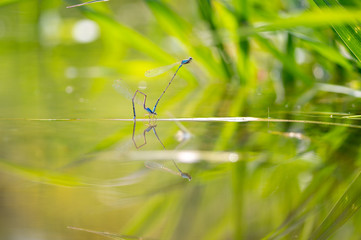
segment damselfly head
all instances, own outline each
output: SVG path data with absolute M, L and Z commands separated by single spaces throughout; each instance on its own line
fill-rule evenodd
M 191 62 L 192 61 L 192 57 L 187 58 L 189 59 L 182 60 L 181 64 L 187 64 Z
M 190 182 L 192 178 L 188 173 L 186 173 L 182 172 L 181 175 L 182 177 L 188 179 Z

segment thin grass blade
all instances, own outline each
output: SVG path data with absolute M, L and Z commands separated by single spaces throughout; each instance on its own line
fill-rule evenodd
M 125 235 L 112 233 L 106 232 L 104 232 L 92 230 L 76 227 L 68 226 L 67 228 L 75 230 L 82 231 L 95 234 L 109 238 L 117 240 L 135 239 L 140 239 L 138 240 L 144 239 L 148 239 L 146 238 L 134 236 Z
M 295 62 L 289 59 L 289 57 L 285 55 L 272 44 L 269 40 L 258 35 L 259 36 L 255 36 L 255 40 L 270 53 L 276 58 L 280 61 L 281 61 L 284 66 L 289 72 L 291 74 L 303 81 L 305 85 L 311 86 L 312 85 L 314 81 L 310 76 L 303 72 Z
M 310 27 L 314 28 L 319 27 L 326 27 L 332 25 L 340 25 L 356 23 L 361 20 L 361 11 L 359 10 L 348 9 L 338 8 L 325 8 L 320 11 L 319 9 L 309 11 L 299 14 L 295 14 L 283 17 L 277 18 L 266 23 L 261 26 L 255 28 L 256 32 L 271 31 L 278 31 L 284 29 L 288 29 L 302 26 L 305 27 Z M 321 0 L 315 0 L 316 2 Z
M 329 178 L 330 174 L 335 170 L 335 166 L 330 166 L 318 171 L 318 173 L 300 197 L 299 202 L 290 212 L 284 220 L 280 226 L 266 236 L 262 238 L 263 240 L 278 239 L 284 237 L 288 234 L 293 231 L 301 225 L 306 219 L 314 214 L 318 211 L 320 207 L 320 203 L 325 197 L 329 195 L 331 190 L 336 186 L 335 182 Z
M 35 169 L 15 164 L 7 161 L 3 159 L 0 159 L 0 170 L 9 173 L 22 177 L 26 179 L 34 182 L 38 182 L 46 184 L 62 186 L 73 187 L 80 187 L 89 186 L 89 184 L 81 182 L 82 181 L 71 176 L 55 172 L 50 172 L 46 170 Z
M 68 6 L 65 8 L 71 8 L 85 5 L 98 2 L 103 2 L 108 1 L 110 0 L 94 0 L 92 1 L 91 1 L 79 4 Z
M 196 37 L 200 34 L 193 32 L 193 24 L 189 22 L 163 2 L 158 0 L 146 0 L 145 2 L 149 7 L 156 18 L 158 23 L 160 27 L 170 35 L 176 37 L 182 44 L 188 53 L 202 65 L 202 67 L 206 68 L 210 76 L 217 77 L 219 76 L 224 77 L 224 70 L 220 64 L 215 60 L 213 51 L 209 47 L 204 45 L 203 41 Z M 183 74 L 188 78 L 186 70 Z
M 124 44 L 137 50 L 142 53 L 147 55 L 161 62 L 166 63 L 177 61 L 171 55 L 162 49 L 157 45 L 143 35 L 128 27 L 114 20 L 112 16 L 96 11 L 90 8 L 80 8 L 84 15 L 95 21 L 104 29 L 104 33 L 110 35 L 112 39 L 119 42 L 119 44 Z
M 346 24 L 341 26 L 335 25 L 333 25 L 333 28 L 342 40 L 347 47 L 354 55 L 360 62 L 361 60 L 361 32 L 360 21 L 359 17 L 351 16 L 353 20 L 354 18 L 353 24 Z M 322 10 L 335 9 L 342 11 L 345 11 L 337 0 L 314 0 L 314 1 Z M 339 16 L 348 16 L 350 15 L 346 13 Z
M 319 90 L 329 92 L 348 95 L 357 98 L 361 98 L 361 91 L 359 90 L 357 90 L 347 87 L 334 84 L 321 83 L 317 83 L 316 86 Z
M 2 6 L 14 3 L 19 2 L 21 1 L 19 0 L 4 0 L 0 2 L 0 6 Z
M 322 55 L 324 58 L 328 60 L 338 64 L 346 69 L 351 71 L 352 70 L 352 66 L 350 63 L 338 50 L 331 46 L 321 42 L 319 42 L 301 35 L 300 34 L 296 34 L 292 34 L 303 41 L 301 42 L 308 47 Z
M 342 226 L 360 209 L 361 205 L 361 174 L 359 173 L 355 180 L 350 184 L 348 188 L 343 195 L 338 201 L 320 226 L 315 230 L 310 239 L 328 239 L 330 235 L 336 231 Z

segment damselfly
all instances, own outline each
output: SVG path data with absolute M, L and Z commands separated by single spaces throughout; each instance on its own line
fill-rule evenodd
M 144 107 L 145 107 L 145 103 L 146 99 L 143 100 L 145 101 L 141 101 L 141 99 L 135 97 L 128 86 L 125 81 L 121 80 L 115 80 L 112 85 L 115 90 L 127 99 L 132 100 L 133 106 L 133 110 L 135 109 L 134 107 L 134 103 L 136 103 Z M 155 115 L 153 114 L 146 114 L 149 116 L 149 120 L 151 121 L 156 120 Z
M 136 114 L 134 102 L 135 99 L 138 92 L 144 96 L 143 108 L 148 112 L 150 116 L 156 116 L 156 109 L 160 100 L 172 82 L 180 68 L 184 65 L 190 63 L 193 57 L 189 57 L 189 58 L 176 63 L 151 70 L 147 71 L 144 75 L 148 77 L 153 77 L 161 74 L 169 70 L 173 67 L 177 65 L 179 65 L 168 84 L 160 96 L 157 100 L 155 105 L 154 106 L 152 110 L 148 107 L 146 107 L 146 101 L 147 95 L 144 93 L 138 90 L 136 90 L 132 99 L 133 107 L 133 116 L 134 120 L 136 118 Z
M 136 121 L 134 121 L 133 128 L 132 140 L 134 144 L 134 146 L 138 149 L 142 147 L 147 144 L 146 137 L 146 133 L 151 132 L 149 131 L 153 130 L 154 134 L 162 146 L 165 151 L 165 147 L 159 137 L 155 129 L 157 126 L 156 124 L 150 121 L 147 127 L 143 132 L 143 143 L 140 145 L 139 146 L 136 142 L 135 135 L 136 125 Z
M 174 164 L 178 171 L 178 172 L 175 171 L 168 168 L 161 164 L 157 162 L 146 162 L 145 165 L 147 168 L 154 169 L 162 170 L 170 173 L 176 175 L 180 176 L 189 180 L 189 181 L 193 178 L 187 173 L 185 173 L 180 170 L 176 164 L 174 160 L 172 160 Z
M 67 6 L 67 8 L 71 8 L 85 5 L 98 2 L 103 2 L 108 1 L 110 0 L 92 0 L 94 1 L 90 1 L 83 3 L 77 4 L 75 5 Z
M 178 171 L 178 172 L 175 171 L 170 169 L 159 163 L 155 162 L 146 162 L 145 165 L 148 168 L 153 169 L 157 169 L 166 171 L 175 175 L 177 175 L 187 179 L 190 181 L 191 180 L 191 176 L 187 173 L 181 171 L 174 160 L 171 160 Z M 136 121 L 134 120 L 133 130 L 132 139 L 136 148 L 138 149 L 142 147 L 147 144 L 146 137 L 146 133 L 150 132 L 152 129 L 157 139 L 163 148 L 165 151 L 166 149 L 164 145 L 160 139 L 156 131 L 156 129 L 157 125 L 155 124 L 150 123 L 146 129 L 143 132 L 144 143 L 138 146 L 135 140 Z

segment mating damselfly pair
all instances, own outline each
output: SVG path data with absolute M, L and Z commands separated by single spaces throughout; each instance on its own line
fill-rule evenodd
M 168 84 L 160 96 L 157 100 L 152 110 L 151 108 L 150 108 L 146 106 L 146 103 L 147 95 L 139 90 L 136 90 L 133 96 L 132 97 L 133 115 L 133 119 L 136 119 L 136 112 L 135 107 L 136 97 L 138 93 L 143 95 L 145 100 L 141 103 L 144 109 L 149 114 L 149 118 L 155 118 L 157 114 L 156 111 L 159 102 L 171 84 L 173 80 L 182 66 L 191 62 L 192 61 L 192 57 L 188 57 L 190 58 L 172 64 L 147 71 L 146 70 L 145 76 L 148 77 L 152 77 L 157 76 L 169 70 L 175 66 L 178 65 L 178 67 L 172 77 Z M 113 86 L 117 91 L 122 92 L 123 88 L 121 85 L 119 80 L 116 80 L 113 85 Z
M 147 77 L 153 77 L 161 74 L 169 70 L 173 67 L 179 64 L 179 65 L 173 76 L 165 89 L 158 99 L 156 103 L 153 108 L 154 109 L 151 109 L 145 105 L 147 96 L 146 94 L 138 90 L 137 89 L 132 98 L 133 112 L 133 119 L 136 119 L 136 115 L 134 102 L 136 97 L 137 93 L 142 94 L 144 97 L 143 108 L 148 112 L 149 116 L 149 118 L 155 118 L 156 114 L 156 109 L 160 100 L 172 82 L 176 75 L 178 71 L 182 66 L 191 62 L 192 58 L 193 57 L 189 57 L 189 58 L 173 64 L 166 66 L 154 69 L 146 72 L 145 75 Z M 108 0 L 92 0 L 94 1 L 90 1 L 83 3 L 70 6 L 66 8 L 71 8 L 85 5 L 98 2 L 110 1 Z M 117 86 L 116 82 L 113 86 L 117 89 L 121 89 L 121 86 Z
M 189 57 L 189 58 L 176 63 L 158 68 L 152 70 L 146 71 L 145 76 L 149 77 L 153 77 L 161 74 L 169 70 L 178 64 L 178 67 L 172 77 L 168 84 L 160 96 L 157 100 L 155 105 L 152 110 L 146 106 L 146 101 L 147 95 L 137 89 L 132 97 L 127 89 L 126 84 L 119 80 L 114 81 L 113 86 L 115 90 L 129 98 L 133 99 L 132 100 L 134 118 L 133 132 L 132 139 L 135 146 L 138 149 L 142 147 L 147 144 L 146 137 L 145 135 L 152 130 L 158 140 L 162 146 L 164 150 L 166 150 L 165 146 L 160 139 L 155 129 L 157 125 L 156 125 L 154 121 L 149 121 L 149 125 L 143 132 L 143 136 L 144 142 L 140 145 L 136 143 L 135 136 L 136 123 L 135 118 L 136 118 L 135 103 L 137 93 L 141 93 L 144 97 L 144 101 L 142 103 L 143 107 L 149 115 L 149 120 L 154 120 L 157 114 L 156 109 L 160 100 L 167 90 L 174 79 L 179 70 L 182 66 L 191 62 L 193 58 Z M 171 169 L 166 167 L 162 164 L 155 162 L 148 162 L 144 165 L 150 169 L 157 169 L 165 171 L 189 180 L 190 181 L 192 177 L 187 173 L 183 172 L 178 166 L 174 159 L 172 161 L 177 171 Z

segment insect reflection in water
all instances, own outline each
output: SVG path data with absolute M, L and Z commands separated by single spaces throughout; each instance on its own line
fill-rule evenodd
M 193 178 L 189 175 L 191 174 L 186 173 L 181 170 L 173 159 L 172 160 L 172 161 L 177 171 L 175 171 L 171 169 L 166 167 L 162 164 L 157 162 L 152 161 L 152 162 L 149 161 L 145 162 L 145 166 L 150 169 L 153 169 L 162 170 L 175 175 L 181 176 L 181 177 L 189 180 L 189 181 Z M 146 133 L 153 131 L 156 137 L 162 146 L 165 151 L 166 149 L 164 145 L 160 139 L 156 131 L 157 124 L 153 121 L 149 121 L 148 126 L 143 132 L 143 137 L 144 141 L 145 142 L 138 146 L 135 140 L 135 137 L 136 121 L 134 121 L 132 139 L 134 144 L 137 149 L 139 149 L 145 145 L 147 144 L 146 139 Z

